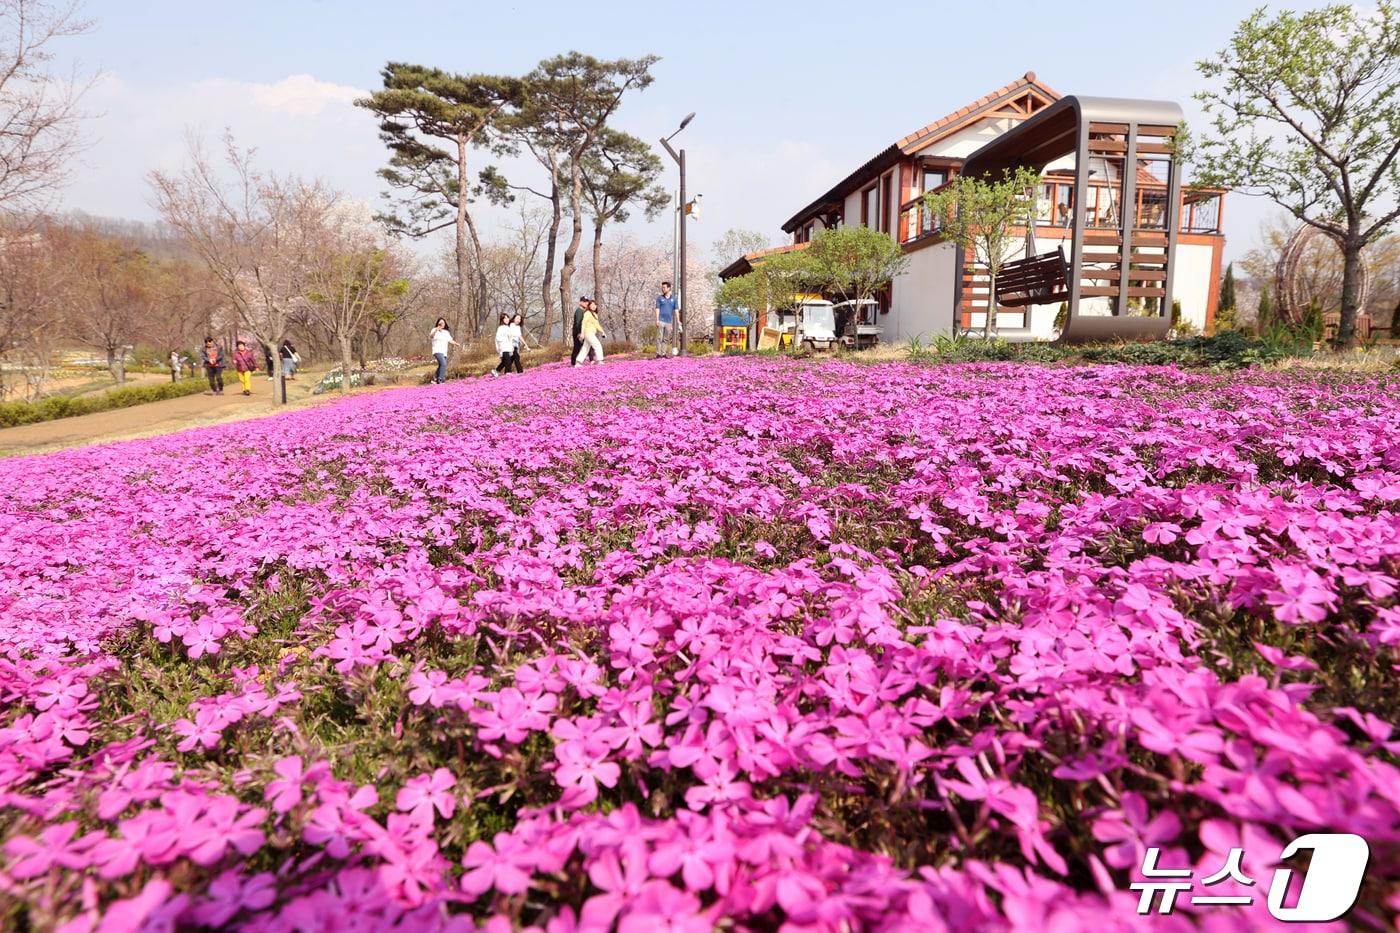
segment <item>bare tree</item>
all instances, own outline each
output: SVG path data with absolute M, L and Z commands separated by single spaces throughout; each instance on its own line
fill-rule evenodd
M 275 378 L 281 371 L 280 347 L 293 316 L 307 307 L 311 280 L 329 219 L 338 198 L 320 183 L 262 173 L 254 166 L 252 150 L 240 149 L 228 134 L 224 139 L 227 179 L 218 172 L 196 139 L 189 142 L 189 164 L 180 174 L 150 173 L 155 205 L 166 222 L 178 231 L 209 269 L 217 286 L 243 323 L 273 353 Z M 281 379 L 274 378 L 274 402 L 281 402 Z
M 544 331 L 542 318 L 546 316 L 544 300 L 551 292 L 547 287 L 542 295 L 537 286 L 544 274 L 541 258 L 547 244 L 551 222 L 550 213 L 540 208 L 530 209 L 521 204 L 512 224 L 503 231 L 501 236 L 486 246 L 483 259 L 487 266 L 488 280 L 492 283 L 491 302 L 503 312 L 522 315 L 527 330 L 533 329 L 539 342 L 549 339 Z
M 38 224 L 0 223 L 0 363 L 9 364 L 22 375 L 26 398 L 34 398 L 39 394 L 48 375 L 50 352 L 59 329 L 56 322 L 68 280 L 65 267 L 55 260 L 50 242 Z M 0 399 L 19 391 L 19 385 L 6 382 L 6 366 L 0 366 Z
M 215 319 L 226 317 L 227 303 L 208 269 L 201 263 L 183 259 L 173 259 L 161 263 L 148 310 L 147 337 L 164 351 L 181 351 L 196 345 L 203 336 L 212 332 Z
M 668 247 L 640 242 L 628 235 L 624 235 L 602 245 L 595 268 L 596 279 L 590 280 L 589 285 L 594 294 L 607 294 L 607 301 L 600 310 L 608 327 L 625 341 L 646 341 L 654 336 L 647 328 L 654 327 L 655 317 L 654 302 L 660 281 L 671 278 L 672 262 Z
M 342 364 L 340 394 L 348 393 L 352 378 L 352 351 L 355 341 L 363 338 L 373 318 L 393 309 L 408 292 L 408 283 L 401 275 L 403 265 L 376 225 L 343 209 L 333 212 L 327 220 L 321 241 L 321 254 L 310 269 L 308 297 L 337 343 Z
M 55 42 L 85 33 L 90 24 L 80 16 L 81 4 L 75 0 L 56 4 L 42 0 L 0 0 L 0 209 L 12 214 L 44 208 L 55 190 L 68 178 L 72 159 L 80 145 L 78 102 L 88 85 L 73 75 L 63 79 L 50 72 Z
M 53 249 L 70 274 L 70 287 L 63 322 L 66 333 L 105 353 L 108 368 L 117 385 L 125 385 L 127 351 L 145 336 L 159 273 L 157 268 L 144 253 L 127 242 L 86 229 L 52 228 L 48 235 Z

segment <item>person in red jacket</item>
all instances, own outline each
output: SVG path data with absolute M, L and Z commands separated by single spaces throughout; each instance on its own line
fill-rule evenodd
M 255 357 L 244 341 L 238 340 L 234 357 L 234 363 L 242 389 L 242 395 L 251 396 L 252 373 L 257 369 L 257 362 Z

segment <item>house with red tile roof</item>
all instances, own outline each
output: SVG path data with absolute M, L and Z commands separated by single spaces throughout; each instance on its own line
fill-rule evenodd
M 890 234 L 910 257 L 909 267 L 880 297 L 879 321 L 885 341 L 905 341 L 982 328 L 986 319 L 987 281 L 975 263 L 939 234 L 934 218 L 923 207 L 923 195 L 948 183 L 970 155 L 1062 98 L 1031 71 L 1020 78 L 916 130 L 885 147 L 788 218 L 781 227 L 792 239 L 786 246 L 736 258 L 720 275 L 725 278 L 747 273 L 768 254 L 803 247 L 822 229 L 843 225 L 864 225 Z M 1172 297 L 1181 303 L 1181 318 L 1204 332 L 1213 326 L 1218 297 L 1223 237 L 1220 227 L 1224 192 L 1184 189 L 1179 207 L 1181 230 L 1175 244 Z M 1099 154 L 1090 159 L 1084 207 L 1087 226 L 1107 230 L 1132 216 L 1136 228 L 1160 229 L 1168 216 L 1166 158 L 1136 158 L 1131 185 L 1124 185 L 1125 158 Z M 1069 219 L 1076 203 L 1074 158 L 1070 157 L 1045 166 L 1031 239 L 1038 254 L 1062 246 L 1069 252 Z M 998 331 L 1010 339 L 1050 339 L 1056 334 L 1056 305 L 998 307 Z M 1124 191 L 1130 192 L 1135 204 L 1122 204 Z M 1083 304 L 1092 313 L 1093 299 Z

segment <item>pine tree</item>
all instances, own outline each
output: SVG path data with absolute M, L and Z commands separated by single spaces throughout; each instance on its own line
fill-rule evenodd
M 1233 263 L 1227 265 L 1221 286 L 1218 306 L 1221 311 L 1233 311 L 1236 306 L 1236 296 L 1235 281 L 1233 273 Z
M 1259 298 L 1256 328 L 1262 335 L 1274 327 L 1276 323 L 1274 305 L 1273 300 L 1267 285 L 1263 285 L 1261 289 Z
M 457 267 L 456 326 L 468 325 L 467 279 L 472 258 L 480 256 L 480 240 L 468 206 L 474 193 L 468 162 L 472 148 L 491 142 L 511 108 L 521 104 L 523 88 L 521 79 L 489 75 L 460 75 L 418 65 L 389 62 L 382 71 L 383 89 L 355 102 L 380 118 L 380 136 L 392 154 L 388 165 L 378 173 L 393 188 L 404 192 L 403 214 L 392 214 L 382 218 L 394 231 L 417 237 L 449 225 L 455 227 L 455 255 Z M 479 332 L 488 285 L 479 261 L 472 328 Z

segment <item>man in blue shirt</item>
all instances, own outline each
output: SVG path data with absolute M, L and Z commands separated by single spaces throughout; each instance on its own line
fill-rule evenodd
M 659 358 L 665 355 L 665 348 L 671 345 L 674 339 L 677 319 L 677 302 L 671 291 L 671 282 L 664 280 L 661 284 L 661 293 L 655 300 L 657 333 L 656 340 L 656 356 Z M 678 352 L 674 347 L 672 353 Z

